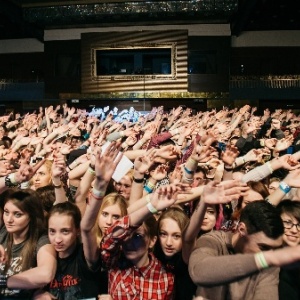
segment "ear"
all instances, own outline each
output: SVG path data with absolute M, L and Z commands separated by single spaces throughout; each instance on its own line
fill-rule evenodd
M 238 230 L 240 236 L 242 237 L 247 235 L 248 234 L 246 224 L 243 222 L 239 222 L 237 230 Z
M 149 249 L 152 249 L 154 246 L 157 240 L 157 236 L 156 236 L 152 238 L 151 237 L 149 245 Z

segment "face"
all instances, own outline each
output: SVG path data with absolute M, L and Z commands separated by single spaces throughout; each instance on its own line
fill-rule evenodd
M 242 209 L 248 204 L 251 202 L 255 201 L 262 200 L 264 199 L 262 195 L 252 189 L 249 189 L 247 192 L 247 196 L 246 194 L 243 198 L 242 205 L 241 204 Z
M 176 221 L 170 218 L 166 218 L 168 219 L 164 219 L 160 222 L 159 239 L 162 250 L 166 257 L 171 257 L 180 251 L 181 251 L 182 247 L 182 236 L 181 231 Z
M 115 223 L 121 216 L 121 211 L 120 207 L 116 204 L 112 205 L 110 205 L 104 208 L 100 213 L 98 220 L 98 225 L 101 230 L 102 233 L 105 233 L 107 229 Z
M 203 180 L 205 179 L 205 174 L 201 171 L 194 174 L 194 180 L 193 184 L 194 186 L 198 186 L 202 184 L 203 184 Z
M 130 196 L 131 189 L 132 183 L 132 182 L 129 176 L 125 175 L 119 182 L 114 182 L 114 186 L 116 191 L 117 192 L 121 195 L 127 200 L 129 200 Z
M 216 223 L 217 213 L 215 206 L 208 206 L 206 210 L 206 211 L 203 222 L 202 221 L 201 230 L 203 232 L 207 232 L 212 231 Z
M 33 184 L 35 189 L 49 185 L 51 181 L 51 174 L 47 166 L 43 165 L 37 170 L 37 171 L 33 178 Z
M 279 186 L 280 182 L 278 181 L 273 181 L 273 182 L 269 184 L 268 189 L 269 193 L 272 194 Z
M 246 235 L 243 240 L 243 244 L 242 253 L 256 253 L 262 251 L 268 251 L 268 250 L 280 248 L 282 246 L 282 242 L 283 240 L 281 235 L 278 239 L 273 239 L 266 236 L 264 232 L 259 232 L 254 234 Z
M 15 205 L 14 205 L 12 201 L 7 201 L 4 207 L 3 220 L 5 225 L 8 232 L 17 235 L 21 235 L 25 234 L 28 230 L 28 228 L 30 220 L 29 215 L 21 210 Z
M 300 242 L 300 225 L 297 219 L 292 216 L 285 213 L 282 213 L 281 216 L 283 223 L 284 227 L 284 231 L 283 240 L 284 244 L 288 245 L 289 246 L 295 246 L 299 244 Z
M 62 258 L 68 257 L 74 250 L 76 246 L 77 240 L 79 233 L 79 229 L 76 229 L 72 217 L 67 215 L 55 213 L 49 218 L 48 225 L 48 235 L 50 242 L 58 253 L 59 257 Z
M 148 264 L 149 260 L 148 259 L 148 249 L 153 247 L 156 241 L 156 238 L 152 239 L 151 240 L 144 226 L 142 225 L 135 231 L 134 232 L 131 237 L 122 244 L 123 251 L 126 258 L 139 268 L 144 266 Z

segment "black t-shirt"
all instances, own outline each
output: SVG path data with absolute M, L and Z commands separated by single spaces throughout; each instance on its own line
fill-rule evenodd
M 11 260 L 8 269 L 5 273 L 5 275 L 11 276 L 22 272 L 27 270 L 22 270 L 22 261 L 23 257 L 21 256 L 21 252 L 26 242 L 25 240 L 24 242 L 17 244 L 13 245 L 12 247 Z M 4 299 L 4 296 L 14 298 L 25 300 L 26 299 L 32 299 L 32 295 L 35 290 L 29 290 L 9 289 L 8 288 L 0 290 L 0 299 Z M 35 250 L 32 255 L 32 259 L 31 268 L 37 267 L 37 254 L 40 248 L 45 245 L 50 243 L 47 235 L 42 235 L 39 239 L 35 248 Z M 2 229 L 1 227 L 0 239 L 2 244 L 6 249 L 8 234 L 7 236 L 6 228 Z M 5 263 L 0 263 L 0 275 L 4 275 Z
M 89 268 L 84 257 L 83 248 L 83 244 L 78 244 L 74 252 L 68 258 L 58 258 L 57 265 L 57 269 L 55 277 L 49 285 L 48 291 L 60 300 L 75 300 L 89 298 L 97 299 L 98 294 L 107 293 L 108 286 L 107 285 L 107 272 L 104 272 L 101 268 L 101 258 L 96 264 Z

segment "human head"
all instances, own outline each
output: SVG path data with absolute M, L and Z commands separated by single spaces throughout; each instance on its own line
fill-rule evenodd
M 181 251 L 182 247 L 182 234 L 188 225 L 189 219 L 182 209 L 178 207 L 171 207 L 165 211 L 161 214 L 158 220 L 158 232 L 159 242 L 156 247 L 163 252 L 166 257 L 170 257 Z
M 273 249 L 281 247 L 282 243 L 282 235 L 284 230 L 280 215 L 277 209 L 267 202 L 263 200 L 250 203 L 242 210 L 239 225 L 238 223 L 237 229 L 233 236 L 233 243 L 235 251 L 243 253 L 256 253 L 260 251 Z
M 288 200 L 283 200 L 277 207 L 281 216 L 283 222 L 284 230 L 283 241 L 285 245 L 291 246 L 295 246 L 299 244 L 300 242 L 300 230 L 300 202 L 296 201 Z
M 269 193 L 272 194 L 279 186 L 281 180 L 280 179 L 280 178 L 275 177 L 271 177 L 269 182 L 268 189 Z
M 119 182 L 114 181 L 114 185 L 115 191 L 121 195 L 127 200 L 129 200 L 130 196 L 131 188 L 133 180 L 133 169 L 131 169 L 125 174 L 127 175 L 123 176 Z
M 269 194 L 268 190 L 264 184 L 260 182 L 257 182 L 251 181 L 247 183 L 247 185 L 249 188 L 249 189 L 246 193 L 246 195 L 239 198 L 238 203 L 236 209 L 238 210 L 242 209 L 251 202 L 265 199 Z
M 202 234 L 205 233 L 206 233 L 214 229 L 220 230 L 218 229 L 220 229 L 223 218 L 223 209 L 222 205 L 207 205 L 207 206 L 203 221 L 200 229 Z
M 42 166 L 38 169 L 32 179 L 33 186 L 31 187 L 34 189 L 48 185 L 52 184 L 51 183 L 52 177 L 52 170 L 51 172 L 52 166 L 52 161 L 48 160 L 46 160 Z
M 79 208 L 74 204 L 70 202 L 66 201 L 66 202 L 59 203 L 53 206 L 49 213 L 48 222 L 48 233 L 49 239 L 51 243 L 55 248 L 61 258 L 67 257 L 72 254 L 78 242 L 79 237 L 80 233 L 80 228 L 81 214 Z
M 125 256 L 131 263 L 139 268 L 145 266 L 148 262 L 148 255 L 149 251 L 154 247 L 157 237 L 157 221 L 152 215 L 146 219 L 141 226 L 134 231 L 130 238 L 125 241 L 122 245 L 123 252 Z
M 266 201 L 261 199 L 260 201 L 250 202 L 241 212 L 240 221 L 246 224 L 248 234 L 253 234 L 261 231 L 264 232 L 267 237 L 275 239 L 279 237 L 283 234 L 283 227 L 280 216 L 276 208 Z
M 46 217 L 52 208 L 55 201 L 55 189 L 53 185 L 45 185 L 47 186 L 40 187 L 36 189 L 37 194 L 38 193 L 40 201 L 42 202 L 42 204 L 45 216 Z
M 104 197 L 99 211 L 98 217 L 97 236 L 98 242 L 100 245 L 100 242 L 106 229 L 112 225 L 118 219 L 123 216 L 127 215 L 127 204 L 125 198 L 121 195 L 117 193 L 110 193 Z
M 23 230 L 23 234 L 25 237 L 25 243 L 21 253 L 23 258 L 22 261 L 22 270 L 26 270 L 32 265 L 33 251 L 35 251 L 37 242 L 42 233 L 45 231 L 45 227 L 43 210 L 42 205 L 40 201 L 36 192 L 30 189 L 25 189 L 21 190 L 17 189 L 11 189 L 6 192 L 6 196 L 4 200 L 4 212 L 3 219 L 8 231 L 9 237 L 8 236 L 7 253 L 8 255 L 7 262 L 10 262 L 14 233 L 16 230 L 13 226 L 10 230 L 7 225 L 15 222 L 14 220 L 15 214 L 12 218 L 11 213 L 14 211 L 20 211 L 23 215 L 21 218 L 25 217 L 23 226 L 20 221 L 21 220 L 15 221 L 19 223 L 17 228 Z

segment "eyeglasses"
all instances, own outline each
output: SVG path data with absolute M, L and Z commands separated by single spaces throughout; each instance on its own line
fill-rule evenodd
M 293 227 L 294 225 L 299 232 L 300 230 L 300 223 L 294 223 L 290 221 L 283 221 L 284 228 L 288 229 L 292 229 Z

